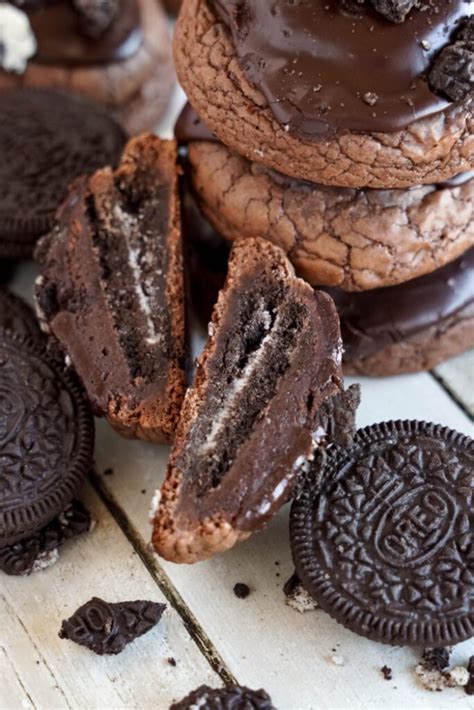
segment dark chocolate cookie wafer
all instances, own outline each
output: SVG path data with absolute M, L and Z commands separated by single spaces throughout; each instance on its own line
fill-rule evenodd
M 43 528 L 32 536 L 7 547 L 0 549 L 0 571 L 12 576 L 25 576 L 51 566 L 58 560 L 60 547 L 73 538 L 89 531 L 94 527 L 95 522 L 88 511 L 80 501 L 74 499 L 58 517 L 54 519 Z
M 41 339 L 43 336 L 36 316 L 33 310 L 23 299 L 6 289 L 0 288 L 0 328 L 14 332 L 23 337 L 33 340 Z
M 92 415 L 83 393 L 74 375 L 47 357 L 42 346 L 4 331 L 0 331 L 0 548 L 10 545 L 35 533 L 61 512 L 79 489 L 91 465 L 94 440 L 94 427 Z
M 325 611 L 351 630 L 370 639 L 396 645 L 422 645 L 431 647 L 452 645 L 468 638 L 474 634 L 474 510 L 472 504 L 474 492 L 474 440 L 440 425 L 411 421 L 398 421 L 373 425 L 359 431 L 351 448 L 329 452 L 320 485 L 308 485 L 292 508 L 290 525 L 292 550 L 297 572 L 306 588 Z
M 213 688 L 203 685 L 191 693 L 179 702 L 173 704 L 169 710 L 191 710 L 198 707 L 202 710 L 275 710 L 270 697 L 264 690 L 254 690 L 236 685 L 232 685 L 222 688 Z
M 147 601 L 134 601 L 115 603 L 108 603 L 101 599 L 95 597 L 79 608 L 70 619 L 63 621 L 59 634 L 60 638 L 67 639 L 88 648 L 99 655 L 120 653 L 128 644 L 149 631 L 157 624 L 166 608 L 166 605 Z
M 52 227 L 55 211 L 65 197 L 69 183 L 78 176 L 109 164 L 115 165 L 119 160 L 126 138 L 124 132 L 104 110 L 74 95 L 50 90 L 26 89 L 6 92 L 0 95 L 0 152 L 2 156 L 0 167 L 0 258 L 17 258 L 31 256 L 36 240 Z

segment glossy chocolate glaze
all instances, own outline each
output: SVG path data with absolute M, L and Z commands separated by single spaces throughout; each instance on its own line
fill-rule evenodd
M 106 32 L 97 39 L 92 39 L 85 34 L 81 26 L 81 17 L 70 0 L 52 0 L 25 7 L 38 44 L 38 49 L 33 61 L 40 63 L 73 65 L 82 64 L 98 64 L 124 60 L 134 55 L 140 46 L 142 39 L 139 11 L 136 0 L 121 0 L 120 7 L 117 18 Z
M 176 122 L 174 131 L 176 139 L 180 145 L 185 145 L 191 142 L 196 141 L 219 142 L 216 136 L 201 119 L 195 111 L 189 102 L 187 102 L 181 112 Z M 306 181 L 296 179 L 285 175 L 265 166 L 254 164 L 260 171 L 268 174 L 280 185 L 284 187 L 292 187 L 296 188 L 300 187 L 313 185 L 316 189 L 322 189 L 328 191 L 339 191 L 352 190 L 352 188 L 344 188 L 320 185 Z M 438 189 L 448 189 L 461 186 L 473 179 L 474 179 L 474 170 L 467 172 L 458 174 L 450 179 L 434 185 Z M 409 190 L 418 189 L 421 186 L 412 186 Z M 364 188 L 366 190 L 370 192 L 371 188 Z
M 450 102 L 432 93 L 423 77 L 435 56 L 450 40 L 462 18 L 474 14 L 474 4 L 467 0 L 428 0 L 423 10 L 413 9 L 403 23 L 397 24 L 387 20 L 369 5 L 358 5 L 355 13 L 348 12 L 341 0 L 238 0 L 210 0 L 219 17 L 229 28 L 237 55 L 248 80 L 262 91 L 277 121 L 290 132 L 305 140 L 313 140 L 329 131 L 338 130 L 393 132 L 404 128 L 412 122 L 446 109 Z
M 446 319 L 455 315 L 474 302 L 474 247 L 457 260 L 429 274 L 397 286 L 356 293 L 345 292 L 339 289 L 324 289 L 333 297 L 341 319 L 341 331 L 347 360 L 369 356 L 394 343 L 400 342 L 436 324 L 441 324 Z

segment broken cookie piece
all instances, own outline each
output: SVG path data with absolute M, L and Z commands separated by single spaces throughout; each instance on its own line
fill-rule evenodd
M 285 603 L 290 607 L 302 614 L 306 612 L 315 610 L 320 607 L 305 589 L 299 577 L 295 572 L 287 581 L 284 586 L 283 591 L 285 595 Z
M 281 249 L 262 239 L 248 239 L 237 242 L 231 254 L 227 279 L 218 299 L 209 328 L 209 337 L 203 353 L 199 359 L 194 383 L 186 395 L 158 511 L 154 519 L 153 544 L 159 554 L 171 561 L 192 563 L 224 551 L 266 524 L 288 499 L 295 480 L 320 441 L 325 441 L 325 432 L 318 430 L 318 414 L 322 405 L 342 390 L 341 358 L 342 350 L 338 318 L 332 299 L 295 276 L 293 268 Z
M 94 596 L 90 601 L 82 606 L 67 620 L 63 621 L 59 634 L 60 638 L 67 639 L 85 647 L 100 655 L 120 653 L 128 644 L 149 631 L 159 622 L 167 605 L 146 601 L 135 601 L 115 603 L 108 603 Z
M 400 23 L 404 22 L 407 16 L 413 8 L 419 6 L 419 0 L 371 0 L 371 3 L 377 11 L 387 19 L 395 23 Z
M 58 517 L 54 519 L 43 528 L 32 536 L 9 546 L 0 549 L 0 571 L 13 576 L 25 576 L 45 569 L 56 563 L 59 557 L 59 549 L 69 540 L 93 529 L 95 522 L 89 512 L 79 500 L 73 500 Z
M 154 441 L 168 441 L 173 436 L 185 389 L 185 336 L 184 295 L 178 189 L 177 151 L 175 142 L 161 140 L 150 134 L 129 141 L 118 169 L 104 168 L 89 178 L 82 178 L 73 185 L 69 197 L 58 213 L 56 228 L 38 245 L 37 256 L 42 268 L 37 284 L 36 297 L 39 315 L 43 328 L 54 335 L 81 378 L 96 414 L 105 416 L 122 435 Z
M 443 49 L 436 58 L 429 73 L 428 80 L 430 88 L 436 93 L 442 94 L 452 101 L 463 101 L 474 89 L 474 17 L 470 17 L 463 24 L 455 37 L 455 41 Z

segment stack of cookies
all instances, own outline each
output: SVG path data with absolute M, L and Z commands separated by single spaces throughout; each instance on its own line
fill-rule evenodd
M 260 236 L 284 249 L 298 273 L 314 286 L 328 288 L 337 305 L 341 321 L 347 371 L 371 375 L 384 375 L 428 369 L 474 345 L 474 175 L 473 106 L 474 6 L 469 0 L 307 0 L 265 3 L 254 0 L 185 0 L 177 23 L 175 54 L 178 76 L 197 115 L 184 114 L 178 137 L 188 144 L 189 180 L 202 213 L 225 240 Z

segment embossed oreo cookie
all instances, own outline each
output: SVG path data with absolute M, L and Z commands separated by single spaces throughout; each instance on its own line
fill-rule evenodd
M 4 547 L 34 534 L 62 511 L 79 489 L 91 465 L 94 440 L 94 427 L 92 415 L 81 388 L 74 375 L 46 357 L 44 347 L 0 330 L 0 547 Z
M 159 621 L 167 605 L 146 601 L 130 601 L 115 603 L 108 603 L 101 599 L 94 597 L 76 611 L 72 617 L 67 620 L 63 621 L 59 634 L 60 638 L 67 639 L 84 646 L 100 655 L 118 654 L 131 642 L 151 630 Z
M 52 90 L 26 89 L 0 93 L 0 108 L 2 119 L 0 126 L 0 152 L 2 156 L 0 167 L 0 258 L 16 258 L 30 256 L 37 239 L 52 228 L 54 213 L 66 195 L 69 184 L 74 178 L 109 164 L 117 164 L 126 140 L 124 132 L 104 110 L 77 97 Z
M 193 710 L 196 708 L 203 710 L 275 710 L 270 697 L 264 690 L 259 690 L 255 691 L 245 687 L 234 685 L 216 689 L 203 685 L 191 693 L 185 698 L 179 702 L 175 703 L 171 706 L 170 710 Z
M 439 425 L 413 421 L 379 423 L 359 431 L 351 448 L 330 452 L 318 485 L 308 485 L 292 506 L 290 526 L 292 549 L 296 570 L 305 587 L 324 610 L 349 629 L 370 639 L 396 645 L 446 646 L 465 640 L 474 634 L 474 509 L 472 504 L 474 492 L 474 441 L 459 433 Z

